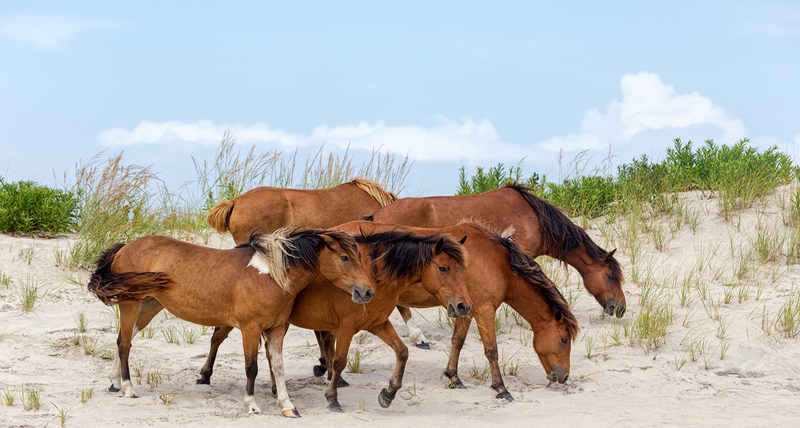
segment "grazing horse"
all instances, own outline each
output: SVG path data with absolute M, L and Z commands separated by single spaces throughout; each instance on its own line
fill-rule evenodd
M 553 205 L 533 194 L 530 188 L 517 183 L 510 183 L 501 188 L 476 195 L 411 198 L 400 199 L 365 218 L 384 223 L 393 223 L 424 227 L 442 227 L 456 224 L 466 219 L 478 222 L 496 230 L 512 230 L 515 242 L 531 257 L 547 255 L 571 265 L 579 272 L 587 289 L 603 307 L 607 314 L 622 317 L 626 308 L 625 298 L 621 285 L 624 279 L 618 262 L 614 257 L 615 250 L 607 252 L 596 244 L 583 229 L 576 225 Z M 411 322 L 411 313 L 406 307 L 397 307 L 409 327 L 411 339 L 419 348 L 430 348 L 422 332 Z
M 252 414 L 261 412 L 254 399 L 254 387 L 257 370 L 257 357 L 262 331 L 270 340 L 269 352 L 277 380 L 277 399 L 285 417 L 299 416 L 287 393 L 283 372 L 282 346 L 288 318 L 296 295 L 318 278 L 350 295 L 353 301 L 360 304 L 369 301 L 374 294 L 369 275 L 365 270 L 353 238 L 343 232 L 309 229 L 280 229 L 271 234 L 252 234 L 247 244 L 228 250 L 219 250 L 187 243 L 163 236 L 152 236 L 138 239 L 128 244 L 118 244 L 105 251 L 98 259 L 87 288 L 107 305 L 118 304 L 120 312 L 120 327 L 117 341 L 118 359 L 112 372 L 112 385 L 109 389 L 127 397 L 135 397 L 130 377 L 128 361 L 132 338 L 164 307 L 179 318 L 198 324 L 235 327 L 242 331 L 247 382 L 244 402 Z
M 281 227 L 294 226 L 305 227 L 328 228 L 350 221 L 358 220 L 389 204 L 397 199 L 395 195 L 382 189 L 378 184 L 368 180 L 358 178 L 351 181 L 328 189 L 310 190 L 263 187 L 253 189 L 231 200 L 223 200 L 210 211 L 207 220 L 220 234 L 230 230 L 236 245 L 246 242 L 251 231 L 257 228 L 269 233 Z
M 473 304 L 470 317 L 456 319 L 454 328 L 451 353 L 445 374 L 450 380 L 449 387 L 464 388 L 458 376 L 458 359 L 471 323 L 471 317 L 475 319 L 492 375 L 492 387 L 497 393 L 497 397 L 513 402 L 513 398 L 504 385 L 499 364 L 495 325 L 495 314 L 498 307 L 505 302 L 515 310 L 530 324 L 533 331 L 533 346 L 550 381 L 564 383 L 569 376 L 571 342 L 575 340 L 578 330 L 578 323 L 565 300 L 556 287 L 545 275 L 539 266 L 516 245 L 510 237 L 504 237 L 475 223 L 465 223 L 444 228 L 415 228 L 382 224 L 363 226 L 364 233 L 376 233 L 388 230 L 408 230 L 421 234 L 440 234 L 451 237 L 467 237 L 463 247 L 472 256 L 465 272 L 466 285 Z M 436 298 L 416 284 L 400 295 L 399 305 L 423 308 L 437 306 Z M 314 373 L 319 376 L 326 371 L 325 363 L 330 357 L 327 334 L 323 331 L 318 337 L 322 351 L 321 365 L 315 367 Z
M 342 371 L 346 365 L 349 347 L 353 336 L 361 330 L 366 330 L 377 336 L 393 349 L 396 355 L 396 366 L 388 387 L 380 392 L 378 399 L 380 406 L 389 407 L 401 385 L 409 350 L 397 334 L 388 318 L 398 301 L 399 295 L 413 286 L 421 288 L 439 305 L 445 306 L 450 317 L 465 317 L 469 312 L 472 304 L 464 283 L 465 256 L 460 244 L 443 235 L 421 235 L 405 231 L 389 231 L 371 234 L 360 234 L 361 228 L 371 227 L 372 223 L 356 221 L 335 228 L 355 235 L 364 262 L 373 265 L 373 274 L 376 279 L 376 293 L 369 305 L 355 305 L 343 294 L 326 285 L 321 277 L 297 296 L 289 320 L 291 324 L 304 328 L 331 332 L 335 342 L 329 369 L 332 374 L 326 397 L 331 411 L 342 411 L 338 399 L 338 389 Z M 231 328 L 216 328 L 212 337 L 209 357 L 201 372 L 201 379 L 208 383 L 217 349 Z

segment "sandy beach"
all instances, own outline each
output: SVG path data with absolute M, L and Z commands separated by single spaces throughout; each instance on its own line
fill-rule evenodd
M 539 259 L 570 302 L 582 330 L 572 346 L 570 379 L 566 385 L 549 385 L 531 345 L 531 331 L 514 323 L 503 307 L 499 311 L 498 340 L 506 385 L 516 402 L 494 399 L 484 355 L 474 322 L 460 359 L 460 375 L 467 389 L 450 390 L 441 374 L 447 362 L 451 329 L 439 308 L 414 311 L 431 344 L 430 351 L 411 346 L 403 387 L 391 407 L 385 410 L 377 404 L 377 394 L 387 383 L 395 364 L 392 350 L 366 332 L 358 335 L 350 351 L 362 353 L 361 373 L 343 373 L 351 385 L 338 391 L 344 414 L 329 413 L 324 395 L 326 381 L 311 374 L 319 353 L 312 331 L 291 327 L 286 337 L 284 357 L 290 396 L 303 417 L 295 421 L 283 418 L 271 395 L 265 395 L 270 385 L 266 358 L 261 357 L 255 395 L 263 415 L 248 415 L 242 402 L 245 380 L 240 334 L 235 330 L 221 348 L 210 386 L 194 383 L 208 350 L 211 331 L 162 314 L 132 342 L 131 367 L 137 399 L 125 399 L 107 391 L 116 337 L 114 312 L 86 291 L 88 270 L 70 270 L 57 263 L 77 237 L 38 239 L 0 235 L 0 272 L 9 278 L 9 285 L 0 285 L 0 391 L 16 396 L 13 406 L 0 405 L 0 426 L 60 426 L 59 409 L 66 411 L 66 427 L 137 426 L 390 426 L 721 426 L 792 426 L 800 422 L 800 343 L 774 328 L 780 308 L 800 290 L 800 264 L 788 264 L 783 254 L 762 263 L 755 248 L 759 232 L 787 236 L 789 229 L 781 220 L 789 187 L 784 186 L 761 207 L 753 207 L 727 222 L 718 214 L 717 199 L 696 191 L 679 195 L 697 223 L 671 227 L 669 217 L 658 224 L 664 235 L 658 251 L 653 233 L 640 232 L 635 241 L 641 245 L 632 264 L 630 247 L 622 244 L 626 224 L 593 219 L 587 230 L 600 246 L 615 248 L 623 268 L 628 309 L 623 319 L 606 318 L 573 269 Z M 642 309 L 642 293 L 655 293 L 653 300 L 672 309 L 672 316 L 663 345 L 648 351 L 625 335 Z M 27 283 L 39 286 L 39 296 L 31 312 L 23 312 L 18 290 Z M 40 409 L 24 410 L 22 388 L 39 390 Z M 207 246 L 231 248 L 231 237 L 213 234 Z M 401 336 L 407 340 L 407 330 L 396 313 L 391 316 Z M 86 333 L 78 333 L 81 313 L 85 319 Z M 90 389 L 92 398 L 80 400 Z

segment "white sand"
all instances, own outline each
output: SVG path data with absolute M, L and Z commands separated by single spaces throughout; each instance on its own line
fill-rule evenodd
M 0 426 L 59 426 L 57 407 L 68 410 L 66 426 L 81 427 L 110 426 L 349 426 L 373 425 L 390 426 L 529 426 L 536 423 L 545 426 L 796 426 L 800 421 L 800 345 L 797 339 L 767 336 L 762 329 L 762 311 L 767 310 L 770 324 L 800 278 L 800 265 L 786 265 L 784 257 L 769 265 L 757 261 L 742 282 L 750 287 L 746 300 L 718 304 L 729 349 L 720 361 L 719 323 L 706 313 L 695 288 L 688 307 L 680 306 L 679 287 L 705 251 L 712 266 L 702 273 L 713 301 L 723 300 L 725 284 L 734 283 L 730 242 L 749 251 L 759 221 L 772 231 L 786 232 L 773 196 L 765 213 L 752 209 L 742 215 L 740 231 L 717 215 L 717 199 L 703 200 L 698 192 L 682 195 L 700 215 L 696 234 L 686 225 L 677 233 L 664 252 L 657 252 L 648 236 L 641 234 L 640 277 L 651 276 L 671 298 L 674 314 L 665 344 L 652 353 L 630 345 L 622 330 L 640 311 L 641 284 L 631 281 L 631 266 L 625 247 L 617 252 L 629 281 L 624 285 L 629 309 L 621 321 L 601 317 L 601 310 L 572 270 L 564 293 L 575 297 L 574 309 L 582 330 L 572 349 L 572 366 L 569 384 L 549 386 L 531 346 L 530 333 L 503 319 L 499 341 L 501 359 L 522 365 L 517 375 L 503 377 L 516 402 L 510 403 L 495 399 L 489 380 L 481 381 L 470 376 L 473 366 L 483 370 L 486 364 L 474 325 L 461 356 L 460 373 L 467 390 L 447 390 L 441 374 L 446 364 L 450 332 L 436 308 L 418 311 L 420 324 L 434 347 L 428 351 L 411 347 L 403 388 L 390 408 L 382 409 L 376 401 L 380 389 L 386 386 L 394 365 L 392 350 L 367 333 L 353 348 L 361 349 L 363 374 L 344 373 L 352 386 L 338 390 L 344 414 L 329 413 L 324 395 L 326 382 L 311 375 L 318 353 L 312 332 L 292 327 L 286 337 L 285 363 L 290 393 L 303 418 L 295 421 L 282 418 L 273 398 L 264 398 L 270 379 L 265 358 L 261 357 L 255 396 L 265 415 L 247 415 L 242 402 L 245 380 L 240 334 L 234 332 L 221 348 L 211 386 L 194 384 L 209 346 L 210 331 L 193 343 L 166 344 L 161 328 L 200 328 L 160 314 L 153 323 L 155 334 L 150 340 L 138 336 L 133 343 L 130 366 L 140 365 L 143 373 L 159 371 L 164 380 L 155 388 L 133 382 L 139 399 L 125 399 L 106 391 L 112 361 L 100 357 L 116 350 L 111 310 L 68 278 L 86 284 L 89 273 L 56 267 L 56 251 L 68 249 L 74 237 L 46 240 L 0 236 L 0 272 L 11 276 L 11 285 L 0 287 L 0 390 L 9 390 L 17 397 L 13 407 L 0 405 Z M 28 279 L 40 282 L 45 292 L 31 313 L 23 313 L 16 289 Z M 99 350 L 95 356 L 84 355 L 82 348 L 73 344 L 79 312 L 88 317 L 88 337 L 97 339 Z M 21 386 L 39 388 L 41 409 L 24 411 L 20 397 Z M 690 360 L 690 343 L 704 341 L 708 369 L 696 345 L 696 361 Z M 599 227 L 594 225 L 589 232 L 601 245 L 606 244 Z M 31 265 L 20 257 L 21 249 L 34 248 Z M 95 397 L 80 404 L 81 389 L 92 389 Z M 614 347 L 610 334 L 617 328 L 623 344 Z M 229 246 L 231 241 L 214 236 L 215 246 Z M 159 398 L 162 394 L 173 394 L 167 406 Z M 594 354 L 589 360 L 586 355 L 590 343 Z M 406 327 L 398 325 L 398 332 L 405 337 Z M 717 246 L 716 255 L 706 249 Z M 757 286 L 763 290 L 756 300 Z M 681 359 L 688 361 L 678 370 Z

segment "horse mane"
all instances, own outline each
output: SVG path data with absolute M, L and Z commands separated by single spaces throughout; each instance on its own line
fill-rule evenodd
M 504 187 L 516 190 L 533 209 L 538 220 L 545 253 L 566 262 L 568 252 L 576 248 L 581 247 L 585 249 L 590 258 L 596 262 L 607 265 L 615 276 L 622 282 L 623 278 L 622 270 L 617 260 L 594 242 L 583 229 L 575 224 L 557 208 L 545 200 L 533 194 L 530 188 L 517 182 L 509 182 Z
M 394 193 L 388 192 L 381 187 L 378 183 L 362 178 L 356 178 L 350 181 L 382 205 L 385 206 L 398 199 Z
M 255 253 L 248 266 L 256 267 L 261 273 L 269 273 L 273 279 L 283 290 L 288 292 L 288 270 L 294 267 L 298 267 L 311 271 L 318 270 L 319 263 L 317 251 L 324 245 L 328 245 L 321 237 L 326 236 L 332 239 L 352 258 L 358 258 L 358 250 L 353 238 L 342 232 L 318 229 L 288 228 L 280 228 L 269 234 L 258 233 L 259 229 L 252 231 L 247 242 L 236 247 L 239 248 L 248 247 L 253 249 Z
M 503 246 L 510 254 L 510 261 L 513 271 L 518 274 L 529 284 L 538 289 L 545 300 L 549 305 L 557 321 L 563 319 L 570 337 L 574 341 L 577 337 L 579 329 L 578 321 L 571 310 L 566 300 L 555 285 L 545 274 L 538 263 L 520 249 L 510 236 L 504 236 L 479 224 L 477 225 L 482 228 L 499 244 Z
M 362 234 L 355 237 L 356 242 L 370 245 L 373 272 L 377 277 L 377 264 L 380 262 L 387 277 L 391 280 L 412 277 L 420 274 L 424 268 L 432 262 L 434 248 L 441 240 L 443 244 L 442 251 L 457 262 L 460 266 L 464 266 L 466 262 L 465 254 L 460 244 L 445 236 L 437 234 L 427 235 L 419 235 L 408 231 L 393 230 L 370 234 Z

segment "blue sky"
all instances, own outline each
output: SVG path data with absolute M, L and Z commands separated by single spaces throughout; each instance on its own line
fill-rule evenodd
M 415 160 L 405 195 L 453 193 L 459 166 L 523 163 L 525 173 L 540 172 L 557 179 L 559 152 L 563 150 L 563 169 L 583 149 L 590 169 L 612 152 L 617 165 L 643 153 L 658 159 L 675 136 L 699 142 L 708 138 L 727 144 L 745 136 L 762 148 L 774 144 L 794 155 L 800 143 L 800 2 L 691 1 L 656 4 L 649 2 L 570 2 L 569 7 L 551 2 L 279 2 L 212 3 L 208 2 L 11 2 L 0 3 L 0 175 L 12 180 L 32 179 L 48 184 L 76 163 L 106 149 L 110 154 L 123 149 L 131 162 L 150 164 L 173 184 L 194 178 L 191 156 L 209 157 L 225 128 L 233 131 L 242 145 L 312 153 L 323 143 L 333 151 L 349 146 L 359 156 L 374 146 Z

